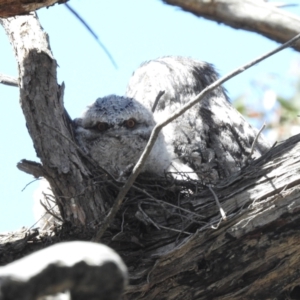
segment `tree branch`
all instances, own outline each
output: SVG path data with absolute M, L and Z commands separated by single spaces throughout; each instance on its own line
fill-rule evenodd
M 270 2 L 251 0 L 216 0 L 212 1 L 202 0 L 163 0 L 163 2 L 172 5 L 181 7 L 183 10 L 188 11 L 196 15 L 215 21 L 219 23 L 223 23 L 234 28 L 247 30 L 255 32 L 278 42 L 283 43 L 290 39 L 300 32 L 300 18 L 297 16 L 276 7 Z M 300 51 L 300 41 L 292 46 L 295 50 Z
M 104 245 L 79 241 L 75 242 L 62 243 L 49 247 L 10 264 L 4 267 L 0 268 L 0 300 L 40 299 L 41 296 L 53 295 L 67 291 L 70 293 L 70 299 L 101 299 L 114 300 L 119 299 L 127 282 L 127 269 L 120 257 L 111 249 Z M 54 299 L 67 299 L 59 296 Z
M 23 159 L 17 165 L 17 167 L 19 170 L 31 175 L 32 175 L 36 178 L 43 177 L 45 176 L 45 173 L 43 168 L 41 164 L 36 162 Z
M 227 222 L 220 221 L 219 212 L 211 193 L 207 190 L 197 191 L 185 199 L 183 194 L 180 206 L 185 209 L 176 216 L 176 208 L 168 209 L 161 203 L 156 210 L 144 197 L 137 197 L 137 189 L 131 197 L 103 240 L 117 251 L 122 256 L 130 271 L 130 286 L 125 290 L 124 300 L 157 299 L 192 299 L 202 300 L 211 299 L 231 299 L 235 300 L 246 299 L 297 299 L 297 290 L 300 285 L 299 269 L 300 261 L 299 228 L 300 220 L 300 135 L 297 135 L 273 148 L 262 157 L 252 163 L 232 178 L 228 178 L 213 188 L 222 206 L 227 213 Z M 46 247 L 60 240 L 74 238 L 74 232 L 69 228 L 58 231 L 56 235 L 37 238 L 31 235 L 18 237 L 18 232 L 11 235 L 0 235 L 0 263 L 20 256 L 20 248 L 25 253 L 40 249 L 42 244 Z M 155 226 L 141 224 L 136 217 L 138 206 L 142 201 L 143 210 L 161 230 L 157 230 Z M 188 237 L 167 230 L 171 227 L 185 233 L 187 226 L 192 235 Z M 150 200 L 153 196 L 153 191 L 149 193 L 149 187 L 143 185 L 141 195 L 147 191 Z M 171 190 L 171 203 L 178 203 Z
M 43 7 L 47 7 L 53 5 L 57 3 L 64 3 L 68 0 L 38 0 L 34 1 L 12 0 L 1 0 L 0 3 L 0 16 L 1 18 L 5 18 L 14 16 L 19 15 L 23 15 L 41 8 Z
M 4 84 L 5 85 L 11 86 L 18 87 L 18 81 L 17 79 L 10 76 L 4 75 L 5 74 L 0 74 L 0 83 Z
M 109 59 L 110 61 L 117 70 L 118 68 L 118 67 L 111 53 L 101 41 L 97 34 L 94 31 L 83 18 L 76 10 L 66 3 L 65 6 L 81 23 L 89 32 L 94 38 L 98 44 L 102 49 Z
M 35 175 L 43 175 L 49 182 L 60 207 L 63 219 L 78 225 L 94 224 L 106 210 L 100 191 L 95 190 L 90 169 L 96 168 L 90 162 L 82 162 L 83 156 L 79 150 L 74 139 L 73 124 L 64 108 L 63 97 L 64 86 L 57 85 L 56 72 L 57 63 L 52 56 L 47 36 L 41 27 L 35 14 L 0 20 L 13 46 L 19 67 L 20 89 L 20 100 L 29 133 L 33 141 L 36 152 L 42 163 L 37 167 L 24 162 L 18 166 Z

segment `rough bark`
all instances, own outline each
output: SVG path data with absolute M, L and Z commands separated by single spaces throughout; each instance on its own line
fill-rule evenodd
M 221 23 L 228 25 L 234 28 L 252 31 L 265 36 L 275 41 L 283 43 L 290 39 L 300 32 L 300 17 L 287 12 L 282 9 L 275 7 L 276 3 L 257 0 L 195 0 L 163 0 L 164 3 L 177 6 L 198 16 Z M 45 0 L 35 1 L 13 0 L 0 0 L 0 17 L 4 18 L 28 13 L 43 7 L 47 7 L 59 3 L 64 3 L 68 0 Z M 293 46 L 295 50 L 300 51 L 300 41 Z
M 274 148 L 260 159 L 249 164 L 239 173 L 213 188 L 227 215 L 227 221 L 222 221 L 212 193 L 204 187 L 192 183 L 169 182 L 158 182 L 154 179 L 141 177 L 129 193 L 118 214 L 102 239 L 122 256 L 129 269 L 130 284 L 125 293 L 124 299 L 258 299 L 294 297 L 299 289 L 300 281 L 299 269 L 300 265 L 298 229 L 300 221 L 300 134 Z M 46 37 L 34 15 L 2 21 L 14 47 L 19 67 L 20 100 L 28 128 L 42 165 L 25 161 L 20 165 L 26 172 L 45 176 L 50 182 L 64 218 L 68 222 L 62 227 L 39 235 L 37 230 L 11 235 L 1 235 L 0 262 L 3 264 L 53 243 L 64 240 L 81 239 L 90 240 L 96 235 L 98 222 L 102 220 L 112 203 L 113 196 L 118 192 L 117 183 L 107 179 L 77 147 L 72 134 L 72 124 L 63 106 L 63 88 L 56 83 L 56 63 L 52 56 Z
M 198 194 L 191 202 L 193 207 L 192 211 L 203 215 L 203 220 L 208 222 L 204 225 L 198 227 L 197 232 L 185 240 L 175 243 L 176 238 L 161 243 L 155 246 L 145 248 L 134 268 L 133 274 L 138 276 L 132 281 L 137 284 L 130 287 L 125 299 L 276 299 L 285 299 L 289 296 L 298 296 L 291 299 L 300 299 L 297 290 L 300 283 L 299 268 L 300 263 L 298 230 L 300 222 L 300 142 L 299 134 L 274 149 L 264 157 L 247 168 L 235 178 L 229 179 L 228 187 L 214 188 L 223 208 L 227 214 L 227 221 L 216 224 L 220 219 L 212 196 L 206 191 Z M 127 261 L 128 266 L 134 265 L 133 254 L 131 260 Z M 162 239 L 164 234 L 160 233 L 157 242 Z M 219 228 L 213 230 L 212 224 Z M 224 182 L 219 186 L 228 184 Z
M 36 10 L 43 7 L 47 7 L 55 4 L 56 3 L 64 3 L 68 1 L 66 0 L 40 0 L 36 1 L 12 0 L 0 0 L 0 16 L 1 18 L 5 18 L 14 16 L 19 15 L 23 15 Z
M 243 29 L 258 33 L 275 41 L 283 43 L 289 40 L 300 32 L 300 18 L 279 8 L 277 8 L 273 2 L 269 2 L 253 0 L 213 0 L 209 1 L 205 0 L 163 0 L 163 2 L 172 5 L 181 7 L 183 10 L 188 11 L 198 16 L 206 18 L 217 22 L 222 23 L 237 29 Z M 295 50 L 300 51 L 300 41 L 293 46 Z
M 227 215 L 227 221 L 222 221 L 213 197 L 207 189 L 188 196 L 181 194 L 180 208 L 170 208 L 167 203 L 178 205 L 178 197 L 174 197 L 174 188 L 165 190 L 163 186 L 156 186 L 149 197 L 149 186 L 143 185 L 144 190 L 139 194 L 135 188 L 129 196 L 114 223 L 107 232 L 102 241 L 114 248 L 123 258 L 129 269 L 130 285 L 125 292 L 124 299 L 288 299 L 299 299 L 300 277 L 299 273 L 300 259 L 299 255 L 300 195 L 300 134 L 284 142 L 259 159 L 243 169 L 239 174 L 213 188 Z M 95 232 L 77 229 L 67 226 L 50 233 L 38 235 L 36 231 L 23 232 L 18 235 L 5 235 L 1 236 L 0 259 L 2 264 L 30 252 L 60 241 L 74 239 L 91 239 Z M 158 188 L 164 193 L 165 198 L 155 199 Z M 137 182 L 137 189 L 143 183 Z M 141 217 L 142 212 L 149 218 Z
M 57 84 L 56 73 L 57 62 L 52 57 L 47 35 L 43 31 L 35 15 L 6 19 L 1 21 L 13 45 L 19 69 L 20 103 L 25 117 L 28 130 L 33 141 L 37 156 L 41 159 L 42 165 L 25 162 L 19 166 L 36 176 L 43 176 L 49 181 L 56 197 L 63 217 L 73 223 L 83 225 L 97 222 L 105 212 L 104 204 L 100 193 L 95 190 L 88 162 L 84 165 L 81 160 L 80 155 L 72 133 L 72 123 L 64 109 L 63 100 L 63 91 L 64 87 Z

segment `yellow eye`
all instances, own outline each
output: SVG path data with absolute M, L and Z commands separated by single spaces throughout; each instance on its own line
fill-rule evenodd
M 124 122 L 124 126 L 128 128 L 134 128 L 136 125 L 136 120 L 132 118 L 130 119 L 129 119 Z
M 108 123 L 104 122 L 98 122 L 95 127 L 95 129 L 96 129 L 101 132 L 106 131 L 108 128 Z

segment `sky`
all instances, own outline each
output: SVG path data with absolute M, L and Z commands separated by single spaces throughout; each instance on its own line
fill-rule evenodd
M 124 94 L 127 83 L 132 73 L 142 62 L 166 55 L 175 55 L 188 56 L 214 64 L 220 74 L 224 75 L 236 68 L 275 48 L 278 44 L 257 34 L 235 29 L 200 18 L 172 6 L 165 5 L 160 0 L 88 0 L 72 0 L 68 2 L 94 30 L 117 63 L 116 69 L 91 35 L 63 4 L 39 10 L 38 14 L 41 24 L 50 37 L 51 48 L 58 63 L 58 80 L 65 83 L 65 106 L 72 118 L 79 117 L 86 107 L 99 97 L 111 94 Z M 33 212 L 33 193 L 39 184 L 33 177 L 18 170 L 15 165 L 22 159 L 40 161 L 35 153 L 32 142 L 28 134 L 20 106 L 18 88 L 0 85 L 0 104 L 1 108 L 0 129 L 1 142 L 0 187 L 0 232 L 17 230 L 23 226 L 30 227 L 35 223 Z M 299 54 L 290 48 L 264 61 L 225 84 L 231 99 L 235 99 L 241 95 L 248 95 L 249 107 L 261 104 L 261 100 L 253 90 L 253 83 L 268 78 L 270 74 L 277 80 L 270 83 L 277 93 L 292 94 L 291 87 L 287 79 L 291 79 L 291 65 L 300 58 Z M 0 27 L 0 73 L 17 77 L 17 66 L 12 49 L 3 29 Z M 300 17 L 300 7 L 285 8 Z

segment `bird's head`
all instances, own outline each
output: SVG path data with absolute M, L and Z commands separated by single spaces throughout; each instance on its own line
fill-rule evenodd
M 145 147 L 150 136 L 155 123 L 152 112 L 135 100 L 130 98 L 111 95 L 106 97 L 97 99 L 93 104 L 89 106 L 83 114 L 82 118 L 76 119 L 74 121 L 76 127 L 75 131 L 77 140 L 80 146 L 102 167 L 116 176 L 123 172 L 128 166 L 136 163 Z M 158 141 L 162 141 L 162 137 Z

